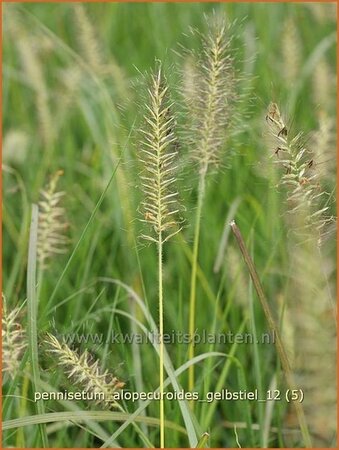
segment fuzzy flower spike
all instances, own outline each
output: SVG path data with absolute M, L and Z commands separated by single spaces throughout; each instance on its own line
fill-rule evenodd
M 45 342 L 48 347 L 48 351 L 56 357 L 59 366 L 63 367 L 69 379 L 71 379 L 77 384 L 83 387 L 84 391 L 94 394 L 101 394 L 103 400 L 97 395 L 99 399 L 96 403 L 101 403 L 105 406 L 110 408 L 118 406 L 113 394 L 118 390 L 124 387 L 124 383 L 120 381 L 113 375 L 100 367 L 99 361 L 93 359 L 86 349 L 81 355 L 74 351 L 65 343 L 59 341 L 56 337 L 47 332 Z
M 176 138 L 174 133 L 175 119 L 171 112 L 173 105 L 169 100 L 168 87 L 160 65 L 156 72 L 151 75 L 151 83 L 148 93 L 149 100 L 146 105 L 145 128 L 141 130 L 143 137 L 139 153 L 139 160 L 142 165 L 141 182 L 144 193 L 144 199 L 141 204 L 143 217 L 141 221 L 151 225 L 151 234 L 140 236 L 143 238 L 157 243 L 161 234 L 163 243 L 179 232 L 180 228 L 175 218 L 179 211 L 178 202 L 178 193 L 174 186 L 177 179 L 176 174 L 177 167 L 176 160 L 178 153 L 175 146 Z

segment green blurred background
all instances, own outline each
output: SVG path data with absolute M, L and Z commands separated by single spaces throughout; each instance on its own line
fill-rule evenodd
M 144 85 L 142 74 L 153 68 L 156 59 L 163 60 L 172 89 L 177 91 L 180 81 L 175 68 L 186 69 L 181 47 L 198 48 L 199 42 L 189 34 L 190 26 L 203 31 L 206 27 L 204 14 L 224 14 L 229 22 L 236 21 L 237 68 L 246 74 L 242 83 L 243 98 L 237 112 L 241 126 L 239 133 L 230 140 L 227 151 L 232 155 L 226 166 L 209 178 L 202 225 L 197 327 L 224 331 L 254 330 L 247 304 L 248 280 L 232 237 L 220 273 L 214 273 L 213 269 L 228 212 L 234 206 L 238 223 L 249 242 L 272 308 L 279 311 L 278 297 L 284 293 L 288 268 L 288 253 L 281 195 L 276 187 L 277 177 L 265 134 L 265 113 L 270 100 L 277 102 L 292 129 L 305 131 L 312 143 L 324 117 L 332 126 L 326 154 L 320 156 L 324 184 L 329 192 L 334 190 L 336 101 L 336 15 L 334 3 L 158 3 L 125 4 L 121 3 L 57 4 L 3 4 L 3 238 L 3 268 L 4 292 L 11 307 L 22 305 L 26 298 L 25 276 L 31 202 L 38 202 L 40 191 L 56 170 L 64 170 L 59 187 L 66 193 L 62 204 L 66 208 L 70 242 L 68 253 L 54 258 L 42 280 L 39 309 L 39 331 L 54 330 L 61 334 L 76 330 L 104 333 L 110 329 L 131 330 L 131 321 L 109 312 L 113 305 L 130 312 L 143 321 L 140 311 L 134 310 L 124 290 L 98 280 L 101 276 L 120 279 L 145 298 L 153 317 L 157 317 L 157 275 L 155 250 L 139 241 L 138 207 L 139 201 L 137 152 Z M 197 175 L 187 164 L 179 182 L 186 222 L 182 236 L 166 248 L 164 282 L 166 287 L 165 330 L 187 330 L 190 267 Z M 208 404 L 196 404 L 195 414 L 202 431 L 210 431 L 210 447 L 237 447 L 237 438 L 242 447 L 260 447 L 263 441 L 262 432 L 246 430 L 241 424 L 257 424 L 265 414 L 260 404 L 235 402 L 231 407 L 221 401 L 210 414 Z M 211 350 L 234 352 L 239 364 L 230 364 L 223 386 L 233 389 L 268 386 L 277 370 L 273 347 L 267 346 L 216 346 L 202 345 L 197 347 L 196 354 Z M 91 344 L 87 348 L 128 383 L 128 388 L 155 389 L 158 385 L 155 351 L 146 344 L 137 349 L 141 369 L 130 345 L 115 344 L 113 348 Z M 34 414 L 34 405 L 20 397 L 32 395 L 23 375 L 13 380 L 5 378 L 4 392 L 14 395 L 5 403 L 4 420 Z M 84 427 L 50 425 L 50 447 L 95 447 L 102 442 Z M 197 390 L 202 393 L 216 386 L 226 363 L 214 358 L 197 366 Z M 287 405 L 276 404 L 270 423 L 279 430 L 269 434 L 268 446 L 300 445 L 300 435 L 285 436 L 283 430 Z M 73 249 L 110 178 L 120 157 L 121 163 L 105 198 L 51 301 L 51 295 Z M 39 447 L 39 436 L 34 426 L 4 432 L 4 446 Z M 69 385 L 58 370 L 41 353 L 42 378 L 56 388 Z M 138 434 L 130 427 L 116 439 L 123 448 L 141 446 Z M 167 347 L 175 368 L 187 360 L 187 347 L 173 344 Z M 167 402 L 166 418 L 183 426 L 179 407 L 175 402 Z M 171 430 L 168 434 L 168 446 L 188 446 L 187 436 Z M 268 331 L 261 309 L 256 304 L 253 311 L 257 333 Z M 45 405 L 46 412 L 63 411 L 67 406 L 51 401 Z M 158 428 L 144 427 L 149 439 L 157 446 Z M 116 423 L 101 423 L 109 435 L 118 428 Z M 158 404 L 151 404 L 146 415 L 158 417 Z M 20 321 L 26 327 L 25 306 Z M 78 408 L 86 410 L 93 407 L 81 403 Z M 186 380 L 184 375 L 178 380 L 185 386 Z M 135 405 L 126 406 L 131 413 Z M 189 150 L 183 148 L 184 159 Z M 235 434 L 234 423 L 239 424 Z

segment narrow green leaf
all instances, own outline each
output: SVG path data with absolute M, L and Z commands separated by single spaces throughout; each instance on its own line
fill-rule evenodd
M 39 391 L 40 383 L 40 378 L 38 358 L 37 322 L 38 306 L 38 301 L 36 289 L 36 272 L 37 250 L 38 217 L 38 208 L 36 204 L 32 204 L 32 209 L 29 242 L 27 273 L 27 297 L 28 319 L 28 343 L 31 367 L 32 371 L 32 382 L 34 391 Z M 40 425 L 39 428 L 43 446 L 45 448 L 49 447 L 45 425 Z M 44 407 L 43 402 L 39 401 L 36 404 L 36 408 L 37 414 L 44 414 Z

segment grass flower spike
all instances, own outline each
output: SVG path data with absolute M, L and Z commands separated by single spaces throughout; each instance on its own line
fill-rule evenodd
M 149 105 L 146 105 L 147 113 L 146 119 L 147 129 L 141 130 L 144 137 L 139 155 L 139 159 L 143 166 L 141 177 L 145 198 L 142 203 L 143 215 L 142 221 L 151 225 L 151 235 L 141 235 L 147 240 L 158 242 L 160 234 L 164 242 L 179 231 L 178 224 L 174 217 L 179 212 L 177 199 L 178 193 L 174 187 L 176 180 L 176 162 L 177 152 L 175 148 L 176 137 L 174 133 L 175 119 L 171 112 L 172 105 L 168 97 L 168 87 L 160 69 L 151 78 L 151 87 L 148 91 L 149 97 Z
M 68 240 L 63 233 L 68 226 L 64 219 L 65 211 L 60 205 L 60 201 L 64 194 L 63 192 L 57 192 L 57 185 L 59 178 L 63 172 L 59 170 L 52 176 L 48 185 L 41 192 L 41 199 L 39 203 L 39 217 L 38 240 L 38 260 L 41 268 L 45 270 L 51 257 L 56 254 L 65 253 Z
M 220 153 L 228 136 L 229 126 L 232 122 L 235 104 L 238 99 L 236 87 L 237 79 L 231 47 L 232 38 L 229 34 L 230 30 L 223 19 L 213 17 L 214 21 L 208 22 L 209 30 L 206 36 L 200 36 L 203 47 L 201 56 L 194 55 L 195 67 L 192 71 L 192 76 L 194 76 L 195 96 L 191 96 L 187 106 L 190 122 L 188 130 L 189 143 L 192 149 L 192 157 L 199 162 L 201 172 L 206 173 L 210 165 L 218 164 L 221 158 Z
M 20 309 L 15 307 L 12 311 L 8 311 L 6 299 L 3 294 L 2 333 L 2 371 L 8 373 L 13 378 L 15 377 L 18 367 L 19 369 L 22 354 L 27 345 L 26 342 L 25 333 L 18 321 L 18 317 Z
M 4 110 L 3 219 L 3 363 L 2 442 L 4 448 L 204 448 L 335 448 L 337 386 L 335 380 L 337 316 L 336 293 L 336 143 L 336 4 L 317 2 L 197 2 L 173 5 L 168 2 L 61 2 L 48 6 L 41 2 L 4 2 L 3 69 Z
M 113 395 L 115 391 L 121 389 L 125 384 L 120 381 L 107 370 L 103 370 L 100 366 L 98 360 L 93 360 L 91 356 L 86 350 L 81 355 L 74 351 L 65 343 L 61 343 L 56 337 L 49 333 L 46 334 L 45 342 L 49 347 L 49 352 L 56 356 L 58 360 L 58 365 L 63 367 L 67 376 L 77 384 L 83 387 L 86 392 L 97 394 L 103 394 L 104 398 L 101 403 L 108 407 L 119 407 Z
M 326 192 L 321 188 L 320 181 L 321 177 L 317 167 L 316 156 L 307 149 L 303 135 L 299 133 L 293 136 L 284 121 L 276 103 L 270 103 L 266 119 L 274 140 L 276 162 L 284 169 L 280 183 L 285 189 L 287 227 L 294 232 L 287 241 L 287 247 L 290 253 L 291 278 L 286 305 L 286 312 L 291 317 L 290 322 L 297 344 L 293 350 L 294 358 L 292 368 L 297 384 L 301 386 L 305 395 L 303 407 L 308 425 L 312 433 L 315 446 L 320 447 L 327 446 L 333 441 L 336 429 L 335 402 L 336 389 L 334 384 L 336 351 L 334 343 L 336 332 L 336 307 L 332 296 L 331 281 L 328 277 L 331 261 L 321 247 L 325 233 L 329 233 L 327 225 L 333 220 L 329 213 L 329 206 Z M 293 423 L 296 419 L 291 411 L 288 420 Z M 317 389 L 322 386 L 321 392 Z
M 191 278 L 189 318 L 189 333 L 192 337 L 195 331 L 196 299 L 196 287 L 200 230 L 202 210 L 205 194 L 206 177 L 209 167 L 218 165 L 222 158 L 220 154 L 230 133 L 230 128 L 234 118 L 234 106 L 238 99 L 237 90 L 237 79 L 231 47 L 232 37 L 229 36 L 230 31 L 223 19 L 213 17 L 213 21 L 209 25 L 209 30 L 206 36 L 201 36 L 203 49 L 200 57 L 195 56 L 195 67 L 191 70 L 195 77 L 195 96 L 189 96 L 193 101 L 188 101 L 187 112 L 189 119 L 187 135 L 188 139 L 188 147 L 191 151 L 192 158 L 199 163 L 199 176 L 198 195 L 195 224 Z M 191 392 L 194 388 L 194 365 L 190 365 L 189 370 L 189 379 L 188 388 Z M 189 359 L 194 358 L 194 345 L 192 339 L 189 346 Z
M 320 238 L 324 232 L 325 226 L 334 219 L 328 215 L 329 207 L 324 199 L 328 195 L 321 188 L 318 178 L 318 174 L 315 169 L 316 163 L 311 152 L 306 148 L 303 133 L 298 133 L 292 137 L 283 119 L 276 103 L 270 103 L 266 117 L 266 120 L 274 140 L 274 153 L 277 158 L 276 162 L 282 166 L 285 172 L 282 174 L 280 184 L 287 189 L 287 213 L 292 221 L 293 229 L 299 233 L 312 229 L 317 231 Z
M 149 101 L 146 105 L 146 129 L 142 130 L 143 140 L 139 153 L 139 159 L 143 166 L 141 178 L 145 198 L 142 204 L 143 216 L 142 221 L 150 225 L 151 234 L 143 234 L 142 238 L 156 243 L 158 252 L 159 330 L 159 357 L 160 405 L 160 447 L 164 448 L 165 444 L 164 429 L 164 403 L 163 399 L 164 387 L 164 345 L 163 341 L 164 325 L 163 272 L 163 244 L 181 230 L 175 218 L 179 211 L 177 198 L 178 194 L 174 187 L 176 180 L 176 162 L 177 152 L 175 148 L 175 137 L 174 132 L 175 120 L 171 112 L 172 106 L 168 94 L 168 87 L 160 66 L 151 77 L 151 85 L 148 91 Z

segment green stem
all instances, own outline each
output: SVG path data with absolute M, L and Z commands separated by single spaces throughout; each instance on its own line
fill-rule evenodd
M 233 220 L 230 225 L 250 274 L 253 284 L 258 296 L 270 329 L 274 336 L 276 348 L 286 380 L 288 386 L 291 390 L 295 389 L 295 383 L 292 371 L 287 354 L 284 347 L 280 334 L 262 287 L 260 280 L 251 257 L 248 251 L 240 230 Z M 299 423 L 300 428 L 306 448 L 312 448 L 312 441 L 310 436 L 304 411 L 299 401 L 292 401 L 295 408 Z
M 189 317 L 189 330 L 190 340 L 188 350 L 188 355 L 189 359 L 194 358 L 194 342 L 193 337 L 195 332 L 196 290 L 198 260 L 198 256 L 200 233 L 201 218 L 202 212 L 202 207 L 205 194 L 205 180 L 206 170 L 202 170 L 199 180 L 198 195 L 197 208 L 196 213 L 195 226 L 193 250 L 190 292 Z M 193 391 L 194 387 L 194 365 L 189 366 L 188 379 L 188 387 L 189 391 Z M 193 408 L 193 403 L 190 404 Z
M 164 392 L 164 357 L 163 328 L 163 265 L 162 256 L 163 250 L 163 246 L 162 233 L 160 230 L 158 238 L 158 273 L 159 295 L 159 355 L 160 359 L 159 364 L 159 376 L 160 380 L 159 384 L 160 388 L 160 448 L 165 448 L 165 438 L 164 433 L 165 429 L 164 422 L 164 398 L 163 400 Z

